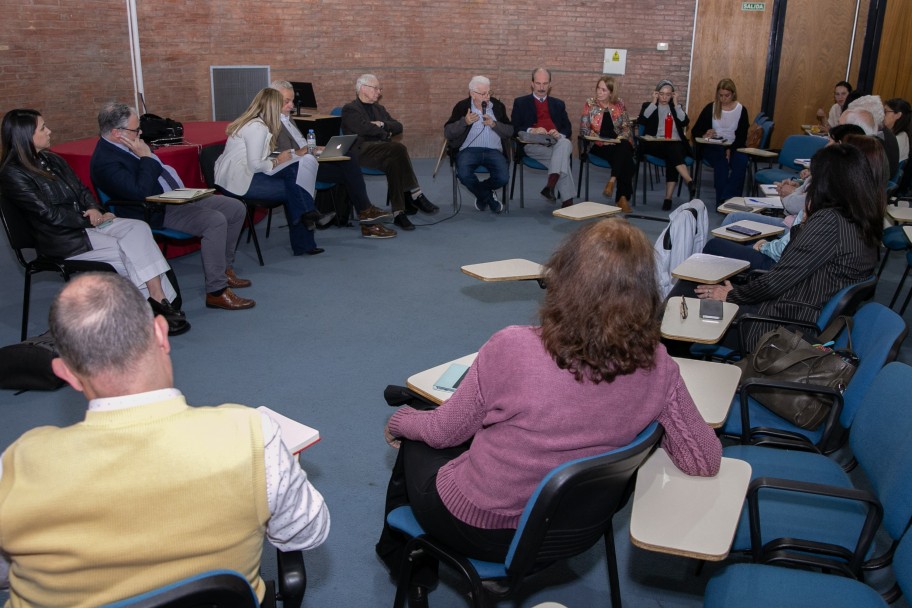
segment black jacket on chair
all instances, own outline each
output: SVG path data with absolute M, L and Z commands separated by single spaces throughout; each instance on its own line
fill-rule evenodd
M 14 160 L 6 165 L 0 175 L 0 190 L 5 199 L 18 207 L 27 218 L 38 246 L 38 252 L 49 257 L 65 258 L 93 250 L 85 229 L 91 227 L 90 221 L 82 213 L 93 208 L 105 214 L 104 209 L 63 159 L 55 154 L 45 151 L 38 154 L 39 158 L 54 178 L 33 173 Z

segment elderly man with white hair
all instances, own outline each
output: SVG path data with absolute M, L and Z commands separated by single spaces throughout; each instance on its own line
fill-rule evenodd
M 845 120 L 840 116 L 839 124 L 856 124 L 864 129 L 866 134 L 876 136 L 882 141 L 889 165 L 891 177 L 897 173 L 899 166 L 899 147 L 896 138 L 891 129 L 885 129 L 883 124 L 885 115 L 881 98 L 876 95 L 864 95 L 850 102 L 843 114 L 849 113 Z M 865 113 L 871 117 L 873 124 L 873 131 L 871 130 L 870 123 L 866 120 Z
M 479 75 L 472 78 L 468 85 L 469 97 L 457 103 L 444 127 L 444 134 L 451 154 L 455 154 L 457 177 L 475 195 L 475 209 L 482 211 L 488 206 L 494 214 L 502 212 L 503 204 L 497 199 L 496 191 L 505 185 L 509 178 L 508 162 L 506 156 L 513 127 L 507 115 L 505 105 L 491 95 L 491 86 L 489 78 Z M 479 168 L 485 168 L 491 176 L 486 180 L 480 181 L 475 172 Z
M 394 213 L 394 223 L 404 230 L 414 230 L 414 226 L 406 215 L 416 213 L 415 208 L 427 214 L 435 214 L 440 210 L 422 193 L 405 145 L 391 139 L 404 131 L 402 123 L 394 119 L 384 107 L 378 103 L 382 93 L 379 79 L 374 74 L 364 74 L 358 78 L 355 85 L 356 99 L 344 106 L 342 112 L 342 133 L 359 135 L 354 148 L 362 166 L 382 171 L 386 174 L 391 205 Z

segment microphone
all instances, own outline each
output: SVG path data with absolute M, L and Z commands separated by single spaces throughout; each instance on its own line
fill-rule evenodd
M 482 111 L 482 115 L 486 113 L 487 105 L 487 101 L 482 101 L 481 107 Z

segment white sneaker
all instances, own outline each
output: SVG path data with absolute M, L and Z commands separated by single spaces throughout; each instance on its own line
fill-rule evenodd
M 492 199 L 490 205 L 492 212 L 496 214 L 500 214 L 503 210 L 503 204 L 499 200 L 497 196 L 496 192 L 492 191 Z

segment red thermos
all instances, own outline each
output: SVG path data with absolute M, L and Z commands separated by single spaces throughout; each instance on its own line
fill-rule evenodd
M 671 114 L 666 115 L 664 129 L 664 137 L 669 140 L 672 137 L 673 121 Z

